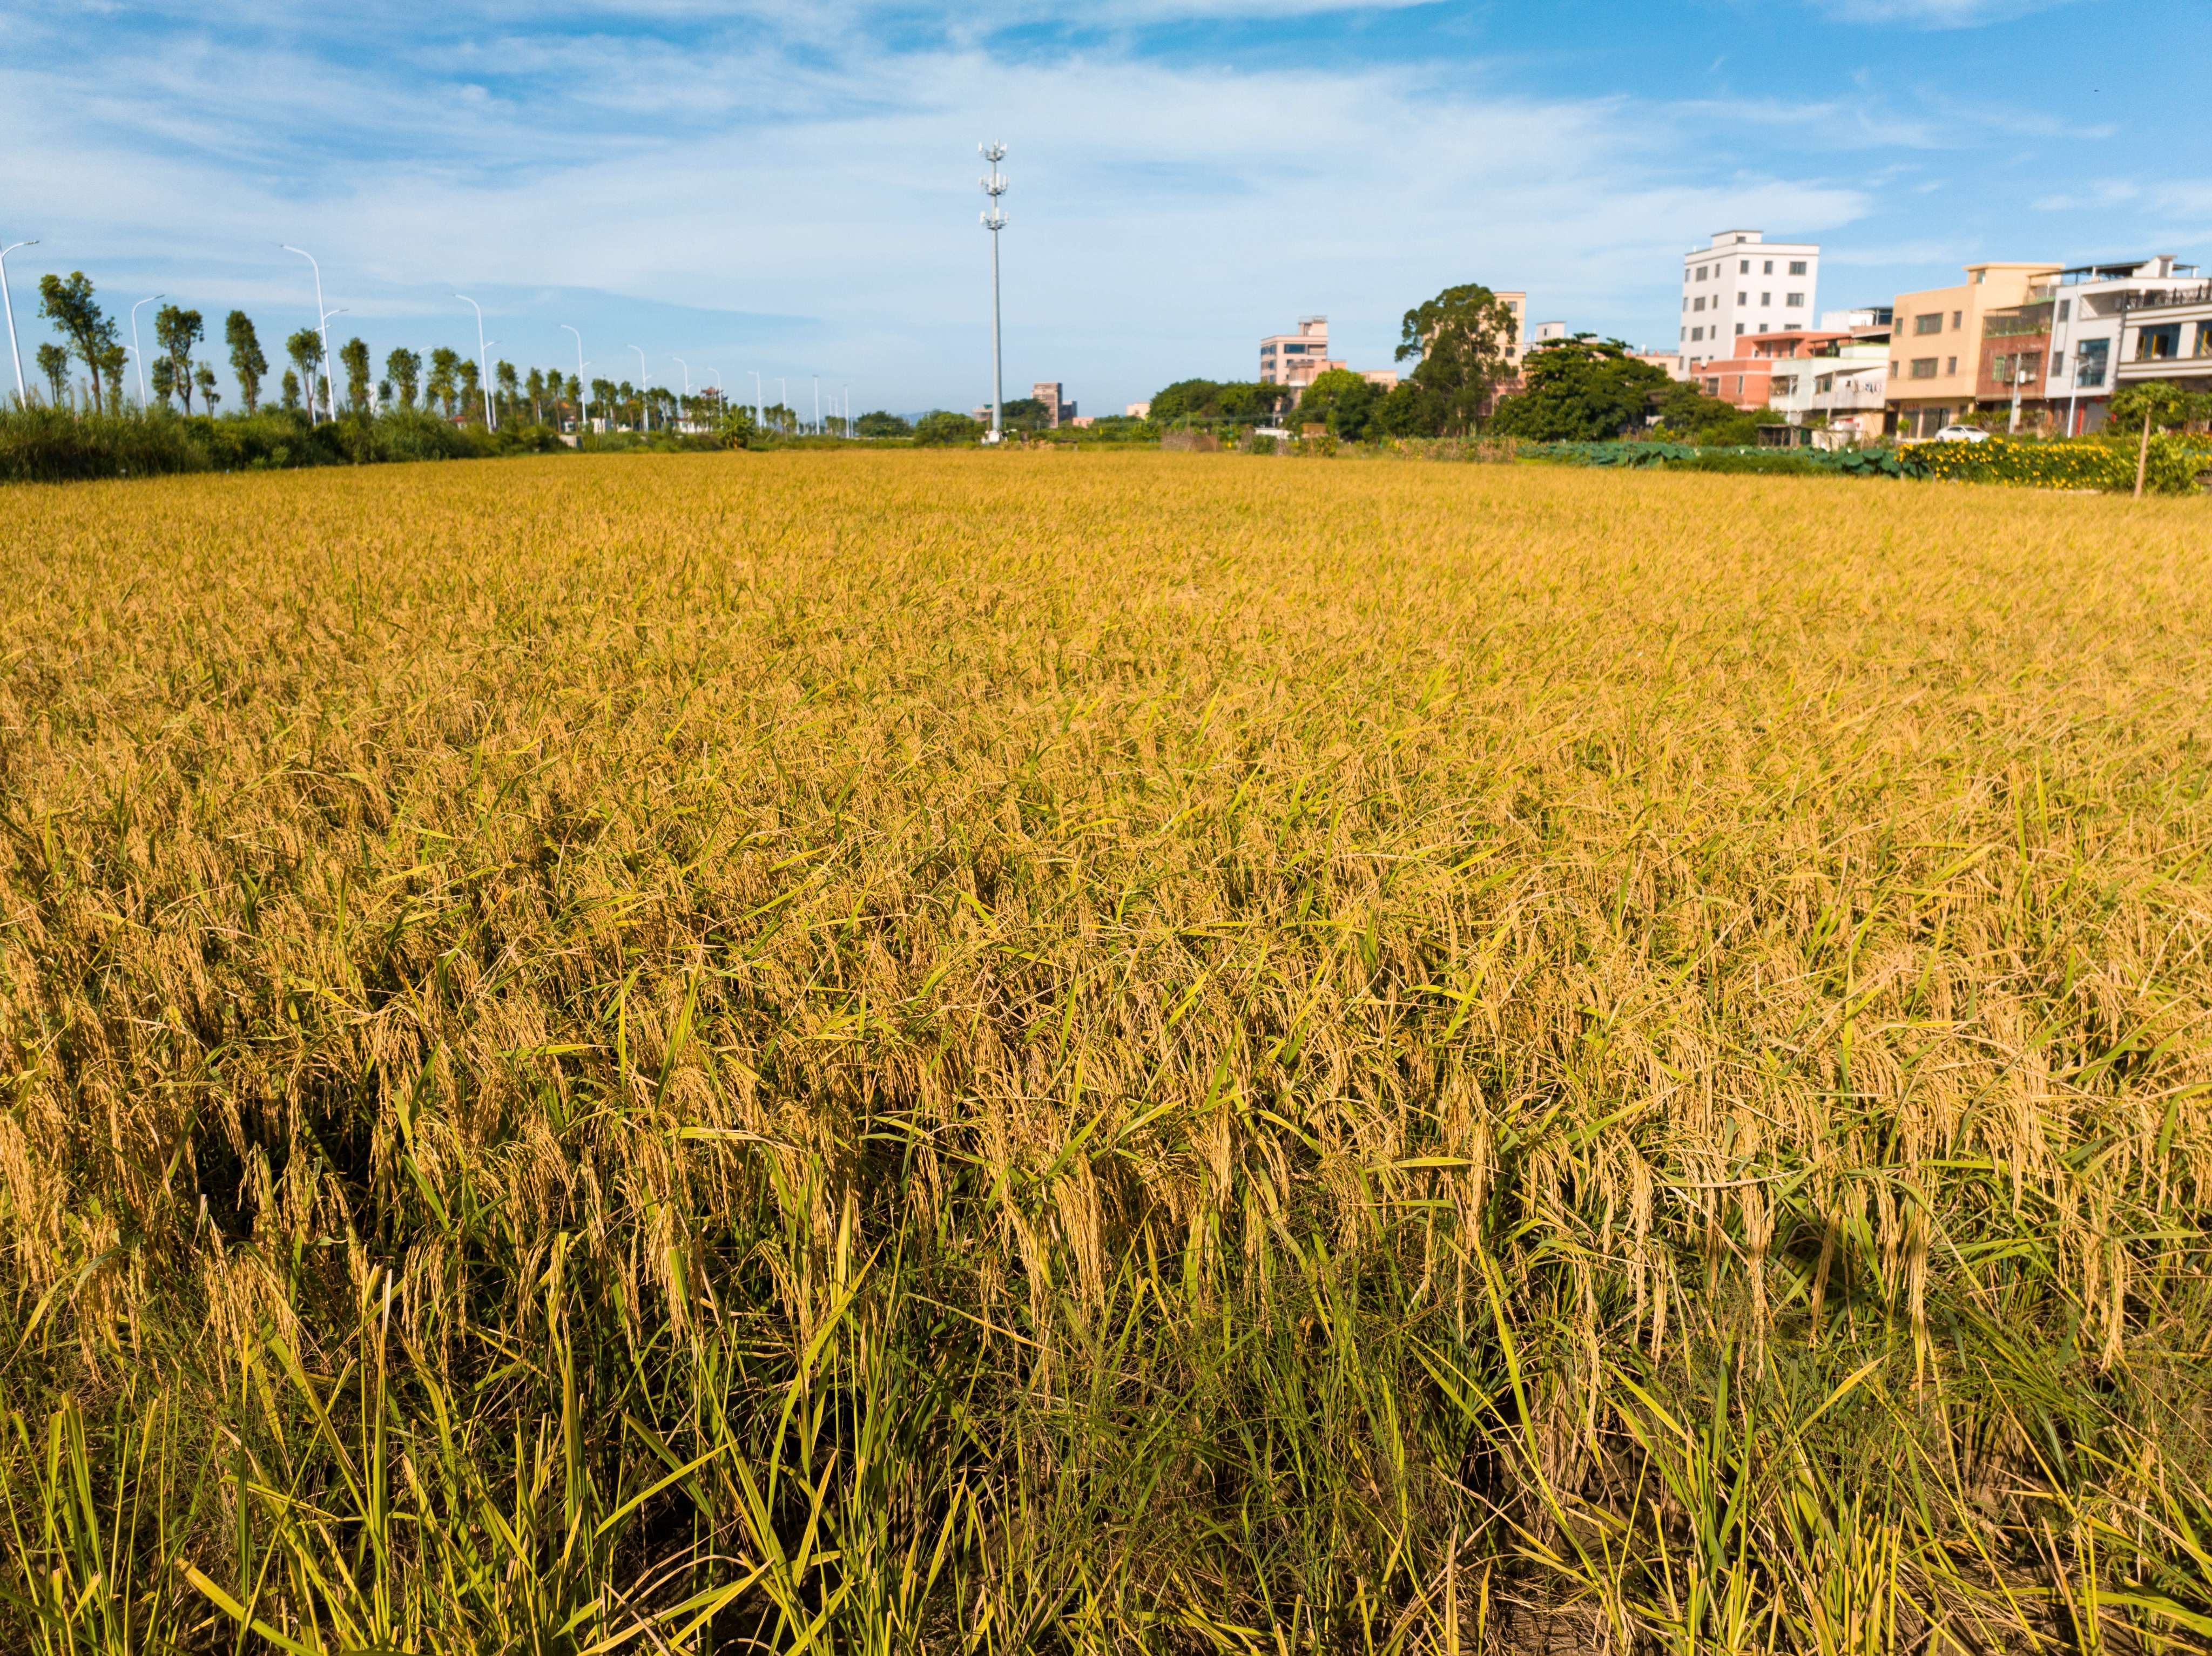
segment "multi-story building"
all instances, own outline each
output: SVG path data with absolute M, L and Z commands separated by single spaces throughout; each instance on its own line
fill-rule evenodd
M 1709 370 L 1705 364 L 1740 355 L 1739 341 L 1744 337 L 1806 331 L 1815 313 L 1820 247 L 1814 243 L 1767 243 L 1761 230 L 1739 229 L 1715 233 L 1707 246 L 1684 255 L 1680 349 L 1692 378 Z
M 1966 267 L 1966 282 L 1957 286 L 1899 294 L 1893 306 L 1888 376 L 1888 404 L 1897 432 L 1907 437 L 1925 438 L 1977 406 L 1981 383 L 1984 320 L 1992 312 L 2014 311 L 2035 300 L 2061 267 L 2052 263 L 1980 263 Z
M 1817 347 L 1808 355 L 1771 363 L 1768 410 L 1787 424 L 1808 428 L 1816 445 L 1836 446 L 1878 439 L 1884 428 L 1888 347 L 1886 340 L 1863 340 L 1824 329 L 1829 343 Z
M 2055 301 L 2047 285 L 2033 288 L 2030 299 L 2020 305 L 1984 312 L 1974 395 L 1978 405 L 2003 404 L 2008 409 L 2008 428 L 2016 432 L 2027 423 L 2047 424 L 2046 381 Z
M 2122 385 L 2140 379 L 2170 379 L 2198 394 L 2212 391 L 2212 282 L 2200 282 L 2192 288 L 2176 289 L 2152 297 L 2142 306 L 2130 312 L 2115 376 Z
M 2159 350 L 2178 358 L 2181 355 L 2182 316 L 2208 288 L 2194 265 L 2181 263 L 2170 254 L 2069 267 L 2057 271 L 2048 295 L 2051 301 L 2044 392 L 2056 424 L 2069 434 L 2101 428 L 2114 385 L 2128 379 L 2160 376 L 2156 369 L 2144 370 L 2134 358 L 2137 351 L 2151 352 L 2142 361 L 2159 363 Z
M 1050 428 L 1056 429 L 1065 422 L 1072 421 L 1077 414 L 1078 406 L 1075 402 L 1065 399 L 1061 382 L 1035 382 L 1032 386 L 1031 397 L 1045 405 Z
M 1747 337 L 1744 349 L 1728 356 L 1704 361 L 1692 368 L 1690 376 L 1706 393 L 1747 411 L 1767 409 L 1774 394 L 1777 376 L 1787 378 L 1802 371 L 1797 359 L 1814 358 L 1830 352 L 1851 337 L 1847 333 L 1804 329 Z
M 1269 337 L 1261 341 L 1259 380 L 1262 383 L 1285 385 L 1301 391 L 1323 372 L 1346 366 L 1342 361 L 1329 359 L 1328 320 L 1324 315 L 1301 317 L 1297 333 Z

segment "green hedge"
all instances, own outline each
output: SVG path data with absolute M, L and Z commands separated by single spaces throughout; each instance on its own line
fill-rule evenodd
M 218 418 L 166 414 L 82 414 L 41 404 L 0 410 L 0 482 L 58 482 L 211 470 L 225 471 L 473 458 L 560 450 L 563 446 L 550 427 L 525 427 L 489 434 L 480 428 L 463 428 L 422 410 L 395 411 L 371 418 L 351 416 L 312 426 L 302 414 L 280 410 Z
M 1920 442 L 1900 445 L 1897 452 L 1916 476 L 1944 480 L 2011 483 L 2037 487 L 2100 491 L 2132 491 L 2138 458 L 2138 439 L 2101 435 L 2041 442 L 1994 436 L 1984 442 Z M 2145 480 L 2147 492 L 2184 494 L 2196 489 L 2198 475 L 2212 465 L 2212 444 L 2203 438 L 2159 435 L 2151 440 Z

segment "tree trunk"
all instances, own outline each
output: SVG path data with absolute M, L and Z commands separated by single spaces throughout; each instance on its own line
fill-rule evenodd
M 2139 447 L 2138 465 L 2135 481 L 2134 497 L 2138 500 L 2142 497 L 2147 471 L 2148 445 L 2152 422 L 2150 415 L 2147 413 L 2144 419 Z

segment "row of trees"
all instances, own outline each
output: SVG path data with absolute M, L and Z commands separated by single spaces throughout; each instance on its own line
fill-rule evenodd
M 415 409 L 458 420 L 482 419 L 487 401 L 497 423 L 543 425 L 594 415 L 615 424 L 671 426 L 681 420 L 714 426 L 728 416 L 730 406 L 720 391 L 688 394 L 600 378 L 584 387 L 576 374 L 498 361 L 488 388 L 477 359 L 442 346 L 424 355 L 402 347 L 387 352 L 379 373 L 368 343 L 356 336 L 337 347 L 326 374 L 324 337 L 314 329 L 303 327 L 283 341 L 286 360 L 275 389 L 281 407 L 322 418 Z M 68 343 L 40 345 L 34 356 L 47 397 L 57 406 L 83 405 L 117 412 L 126 399 L 127 352 L 118 321 L 105 312 L 90 280 L 80 270 L 65 278 L 49 273 L 40 282 L 40 312 Z M 198 355 L 207 337 L 206 319 L 199 311 L 167 304 L 156 312 L 153 326 L 157 349 L 145 364 L 147 397 L 159 406 L 213 415 L 222 400 L 215 367 Z M 233 310 L 223 321 L 222 338 L 245 415 L 258 412 L 271 367 L 253 322 L 243 311 Z M 796 431 L 797 413 L 779 404 L 763 410 L 762 423 L 771 429 Z

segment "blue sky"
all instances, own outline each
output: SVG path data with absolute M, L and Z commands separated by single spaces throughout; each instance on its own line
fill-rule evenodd
M 391 346 L 473 348 L 474 322 L 456 290 L 483 300 L 498 355 L 526 365 L 574 364 L 565 321 L 582 330 L 592 373 L 635 379 L 640 346 L 657 381 L 781 379 L 804 409 L 816 374 L 863 407 L 968 406 L 988 396 L 989 292 L 976 141 L 1006 141 L 1006 324 L 1008 391 L 1053 377 L 1090 412 L 1112 411 L 1176 377 L 1250 377 L 1259 337 L 1318 311 L 1353 367 L 1387 366 L 1404 309 L 1457 281 L 1528 289 L 1533 315 L 1653 344 L 1673 341 L 1681 252 L 1739 224 L 1824 244 L 1821 307 L 1881 301 L 1979 258 L 2073 260 L 2166 251 L 2212 264 L 2212 162 L 2197 143 L 2212 34 L 2206 0 L 1717 0 L 1325 4 L 1311 0 L 1013 0 L 954 8 L 915 1 L 449 0 L 434 7 L 13 0 L 0 18 L 0 240 L 41 239 L 8 262 L 27 360 L 39 272 L 84 269 L 118 310 L 157 290 L 209 314 L 245 307 L 270 347 L 313 317 L 308 270 L 279 240 L 315 252 L 338 334 Z

